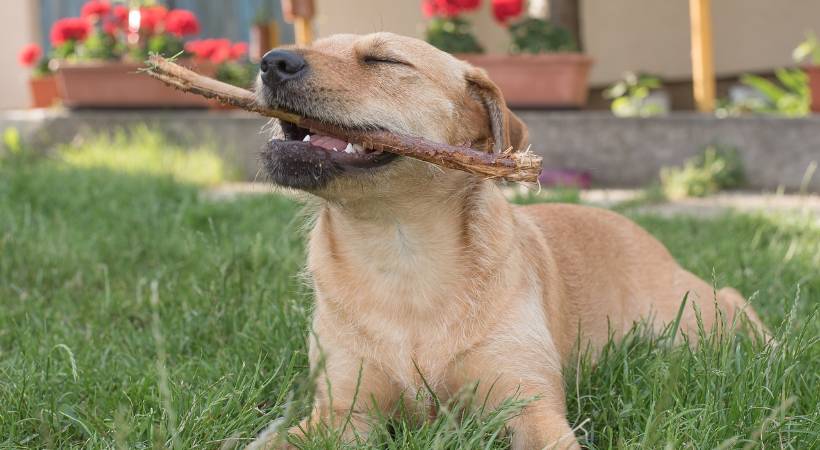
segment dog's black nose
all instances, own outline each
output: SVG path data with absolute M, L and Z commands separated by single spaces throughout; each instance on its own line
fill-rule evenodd
M 260 65 L 260 69 L 263 82 L 269 87 L 273 87 L 285 81 L 297 78 L 303 75 L 307 67 L 307 62 L 302 56 L 297 53 L 285 50 L 271 50 L 263 56 Z

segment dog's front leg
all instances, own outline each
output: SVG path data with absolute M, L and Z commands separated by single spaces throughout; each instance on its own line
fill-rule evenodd
M 495 409 L 511 398 L 528 401 L 522 411 L 506 423 L 511 433 L 513 450 L 580 450 L 579 445 L 566 417 L 564 385 L 560 367 L 546 358 L 544 352 L 532 351 L 537 345 L 521 345 L 517 340 L 495 342 L 464 357 L 456 367 L 455 380 L 463 386 L 479 381 L 475 398 L 486 399 L 488 408 Z
M 528 405 L 519 416 L 511 420 L 508 424 L 512 433 L 512 450 L 533 450 L 537 449 L 564 450 L 581 450 L 573 431 L 570 427 L 563 409 L 563 401 L 561 406 L 539 399 Z
M 319 375 L 317 381 L 314 406 L 311 415 L 289 430 L 287 437 L 274 431 L 261 433 L 245 450 L 256 450 L 293 449 L 298 448 L 289 442 L 298 443 L 303 441 L 310 432 L 320 427 L 326 427 L 341 435 L 343 441 L 350 442 L 359 437 L 366 437 L 370 427 L 370 412 L 375 408 L 388 412 L 398 397 L 398 391 L 383 372 L 366 361 L 349 356 L 342 350 L 334 351 L 330 350 L 324 355 L 326 359 L 318 369 Z
M 507 424 L 511 432 L 512 450 L 538 450 L 542 449 L 557 450 L 580 450 L 580 447 L 566 417 L 565 403 L 562 380 L 558 377 L 554 380 L 549 380 L 547 385 L 540 380 L 533 382 L 525 380 L 516 380 L 511 377 L 503 376 L 495 380 L 482 380 L 481 384 L 491 383 L 491 391 L 486 398 L 495 400 L 497 404 L 513 396 L 530 401 L 517 416 L 510 420 Z
M 353 441 L 356 435 L 366 435 L 369 426 L 366 414 L 342 409 L 335 409 L 331 412 L 315 406 L 310 416 L 304 419 L 297 425 L 292 427 L 288 430 L 287 435 L 278 433 L 274 431 L 261 433 L 252 443 L 245 447 L 245 450 L 294 450 L 299 448 L 291 442 L 299 443 L 306 440 L 308 433 L 320 426 L 330 427 L 341 433 L 342 440 L 348 442 Z

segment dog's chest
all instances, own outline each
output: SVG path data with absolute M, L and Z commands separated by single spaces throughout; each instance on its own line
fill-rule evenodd
M 315 283 L 320 321 L 327 324 L 323 331 L 338 337 L 338 344 L 357 357 L 373 362 L 390 380 L 408 393 L 418 392 L 446 385 L 447 371 L 459 353 L 469 347 L 474 330 L 464 318 L 471 317 L 477 304 L 469 270 L 464 258 L 459 222 L 448 215 L 433 218 L 425 225 L 391 223 L 379 226 L 358 223 L 354 226 L 340 217 L 325 215 L 318 223 L 311 240 L 309 267 Z
M 363 339 L 369 341 L 365 344 L 372 349 L 371 355 L 376 357 L 384 371 L 389 373 L 390 377 L 405 389 L 420 389 L 426 385 L 435 386 L 443 383 L 449 366 L 463 347 L 463 342 L 452 334 L 458 326 L 445 327 L 441 324 L 419 323 L 413 319 L 391 322 L 390 318 L 382 318 L 381 320 L 367 321 L 368 326 L 378 322 L 379 326 L 372 327 Z

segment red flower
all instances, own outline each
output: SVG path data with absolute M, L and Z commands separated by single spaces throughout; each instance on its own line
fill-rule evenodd
M 481 0 L 452 0 L 458 5 L 465 11 L 471 11 L 476 9 L 480 6 Z
M 184 47 L 185 51 L 192 54 L 199 59 L 208 59 L 213 52 L 213 48 L 211 44 L 213 40 L 209 39 L 205 39 L 203 40 L 193 40 L 186 43 Z
M 219 64 L 231 60 L 237 60 L 247 53 L 248 49 L 248 44 L 243 42 L 232 43 L 229 39 L 204 39 L 191 41 L 185 44 L 185 50 L 201 60 L 207 60 L 215 64 Z
M 90 0 L 84 4 L 81 9 L 81 17 L 88 19 L 97 19 L 101 17 L 106 16 L 111 10 L 111 6 L 109 0 Z
M 231 55 L 231 47 L 230 42 L 226 39 L 218 39 L 213 51 L 208 59 L 215 64 L 220 64 L 229 60 Z
M 162 6 L 154 6 L 150 7 L 146 7 L 140 8 L 140 32 L 153 33 L 159 29 L 163 24 L 168 12 L 166 8 Z
M 42 50 L 39 45 L 35 44 L 28 44 L 22 48 L 18 55 L 18 61 L 21 66 L 28 67 L 33 67 L 38 61 L 42 55 Z
M 165 30 L 179 37 L 196 34 L 200 33 L 200 24 L 195 14 L 190 11 L 182 9 L 174 9 L 167 13 L 165 20 Z
M 243 57 L 248 51 L 248 44 L 244 42 L 237 42 L 232 45 L 230 49 L 230 60 L 237 60 Z
M 480 6 L 480 0 L 422 0 L 422 12 L 428 17 L 441 16 L 448 17 L 452 17 L 467 11 L 474 10 Z
M 110 36 L 116 36 L 117 34 L 128 30 L 128 23 L 129 9 L 122 5 L 117 5 L 112 9 L 111 14 L 105 18 L 102 24 L 102 28 L 103 32 Z
M 232 44 L 230 40 L 226 39 L 205 39 L 187 42 L 185 46 L 185 50 L 193 54 L 196 58 L 210 61 L 216 64 L 219 64 L 231 58 L 231 52 Z
M 129 10 L 126 6 L 122 5 L 118 5 L 113 8 L 111 16 L 108 20 L 118 28 L 123 29 L 127 29 L 128 23 L 129 14 Z
M 523 11 L 523 0 L 491 0 L 491 4 L 494 17 L 499 23 L 505 24 L 510 19 L 520 15 Z
M 51 43 L 56 47 L 68 41 L 82 41 L 87 38 L 91 30 L 91 25 L 88 20 L 81 18 L 64 18 L 56 21 L 52 26 L 50 34 Z

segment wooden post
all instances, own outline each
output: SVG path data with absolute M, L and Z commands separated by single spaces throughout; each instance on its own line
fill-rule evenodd
M 313 33 L 311 19 L 303 17 L 296 17 L 294 20 L 294 26 L 295 42 L 297 45 L 304 46 L 310 45 L 313 40 Z
M 698 111 L 703 112 L 713 112 L 715 108 L 716 85 L 714 65 L 711 8 L 711 0 L 690 0 L 691 46 L 692 67 L 694 96 Z
M 285 21 L 289 22 L 294 24 L 295 44 L 305 46 L 311 44 L 313 39 L 312 20 L 315 14 L 315 6 L 313 0 L 282 0 L 282 8 Z

